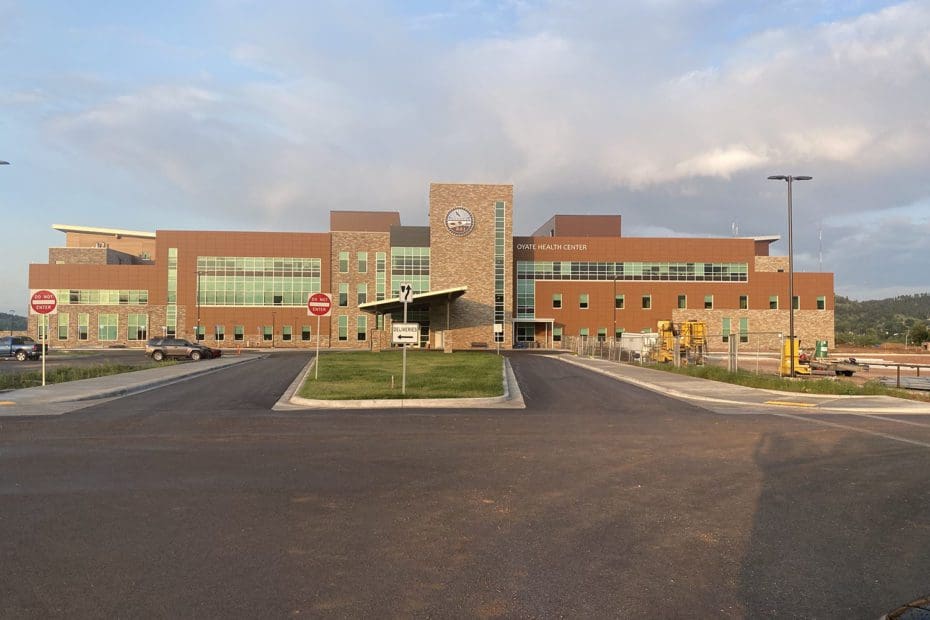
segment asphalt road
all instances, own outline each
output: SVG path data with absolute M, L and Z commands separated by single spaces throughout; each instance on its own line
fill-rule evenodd
M 670 399 L 558 361 L 527 354 L 510 357 L 528 407 L 524 410 L 273 412 L 270 408 L 308 360 L 306 354 L 279 355 L 54 418 L 13 418 L 0 421 L 0 617 L 254 617 L 258 616 L 419 617 L 771 617 L 873 618 L 930 590 L 930 527 L 925 498 L 930 459 L 930 420 L 886 421 L 857 416 L 723 415 Z M 905 442 L 881 431 L 889 424 L 912 439 Z

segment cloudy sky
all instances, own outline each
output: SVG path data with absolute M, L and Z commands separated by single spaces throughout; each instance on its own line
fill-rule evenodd
M 6 230 L 0 284 L 0 310 L 26 311 L 28 262 L 47 262 L 47 248 L 65 242 L 53 223 L 133 229 L 327 230 L 330 209 L 398 209 L 405 224 L 424 225 L 430 181 L 515 184 L 515 232 L 526 235 L 554 213 L 621 213 L 627 236 L 787 235 L 786 183 L 765 180 L 771 174 L 811 174 L 815 180 L 794 185 L 795 266 L 801 271 L 834 271 L 837 293 L 864 300 L 930 290 L 930 1 L 828 0 L 425 1 L 125 0 L 0 0 L 0 158 L 13 164 L 0 167 L 0 210 Z M 788 252 L 784 240 L 772 252 Z

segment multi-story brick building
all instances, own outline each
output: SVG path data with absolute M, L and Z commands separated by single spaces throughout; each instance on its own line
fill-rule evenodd
M 280 233 L 160 230 L 155 232 L 54 225 L 67 235 L 65 247 L 49 249 L 49 264 L 30 264 L 29 287 L 57 291 L 60 311 L 50 318 L 49 338 L 52 347 L 142 346 L 148 337 L 175 334 L 222 347 L 309 347 L 317 345 L 316 320 L 307 316 L 306 301 L 311 292 L 332 292 L 335 306 L 331 317 L 322 320 L 319 335 L 323 346 L 363 349 L 390 347 L 390 323 L 403 315 L 397 289 L 403 281 L 413 285 L 414 299 L 408 306 L 408 321 L 421 324 L 420 345 L 437 348 L 460 349 L 532 345 L 560 347 L 570 337 L 610 340 L 625 332 L 655 331 L 658 320 L 702 320 L 721 343 L 733 336 L 755 348 L 775 349 L 789 328 L 787 257 L 769 256 L 769 245 L 779 237 L 733 238 L 630 238 L 622 236 L 620 215 L 555 215 L 530 237 L 513 237 L 513 187 L 508 185 L 431 184 L 427 226 L 403 226 L 397 212 L 332 211 L 329 233 L 284 232 Z M 795 273 L 795 331 L 804 343 L 833 339 L 833 276 L 829 273 Z M 39 333 L 35 316 L 30 317 L 30 333 Z

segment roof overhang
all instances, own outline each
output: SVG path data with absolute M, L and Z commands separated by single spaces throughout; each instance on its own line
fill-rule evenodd
M 156 233 L 152 232 L 106 228 L 56 224 L 52 224 L 52 228 L 59 231 L 67 233 L 69 232 L 76 233 L 102 235 L 120 237 L 127 237 L 148 238 L 152 239 L 156 238 Z
M 433 302 L 444 301 L 450 302 L 462 296 L 467 290 L 467 286 L 457 287 L 427 292 L 413 295 L 410 303 L 408 304 L 412 307 L 421 307 Z M 362 311 L 376 313 L 387 313 L 402 310 L 404 305 L 398 296 L 394 298 L 361 304 L 357 307 Z

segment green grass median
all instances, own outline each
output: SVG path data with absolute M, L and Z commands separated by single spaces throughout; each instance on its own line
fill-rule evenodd
M 402 363 L 402 352 L 398 351 L 371 352 L 323 353 L 320 360 L 319 378 L 315 380 L 312 371 L 297 395 L 307 399 L 340 400 L 394 399 L 405 398 L 458 398 L 503 396 L 502 370 L 503 357 L 490 353 L 409 351 L 407 357 L 406 395 L 401 395 Z
M 87 366 L 70 366 L 50 368 L 46 373 L 46 384 L 54 384 L 113 375 L 169 365 L 177 364 L 174 360 L 167 360 L 160 363 L 151 362 L 138 364 L 98 364 Z M 18 372 L 0 375 L 0 389 L 7 390 L 41 386 L 41 371 Z

